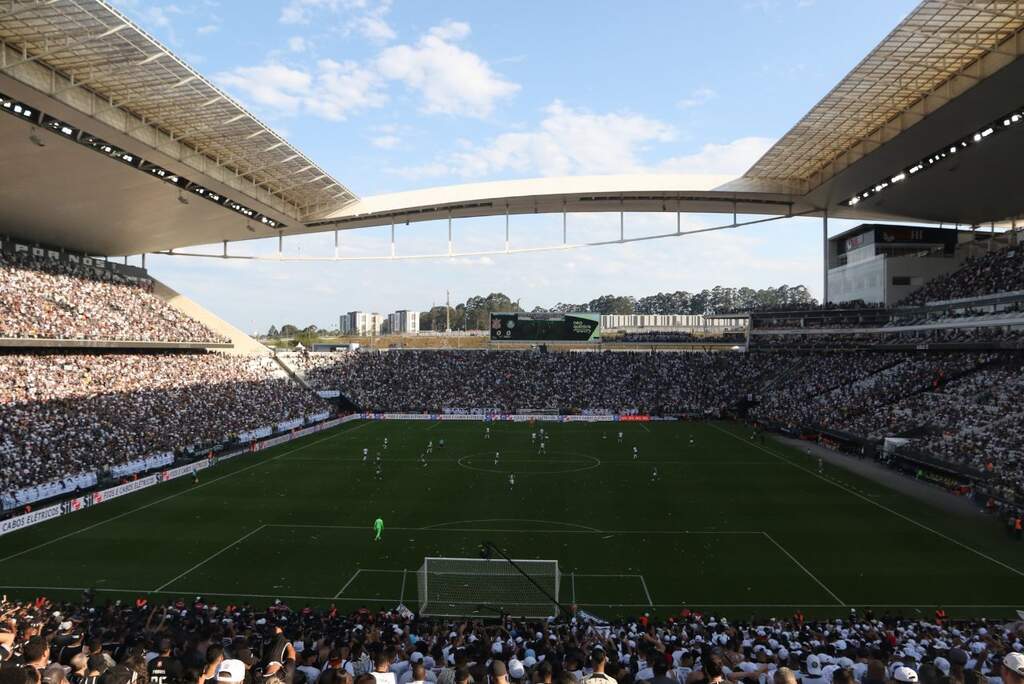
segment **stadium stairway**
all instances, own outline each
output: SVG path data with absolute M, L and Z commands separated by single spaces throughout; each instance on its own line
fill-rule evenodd
M 307 381 L 304 373 L 293 365 L 292 361 L 288 353 L 278 353 L 273 355 L 274 360 L 287 376 L 295 382 L 301 385 L 312 392 L 317 392 Z
M 270 350 L 265 346 L 242 331 L 193 301 L 154 278 L 153 293 L 181 312 L 201 322 L 213 331 L 229 338 L 232 344 L 231 349 L 221 349 L 222 352 L 243 355 L 271 355 Z

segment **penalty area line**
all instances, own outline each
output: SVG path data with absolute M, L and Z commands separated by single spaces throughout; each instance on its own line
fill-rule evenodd
M 168 581 L 153 590 L 154 593 L 159 592 L 179 579 L 187 575 L 218 556 L 233 548 L 248 538 L 262 530 L 265 529 L 266 525 L 260 525 L 232 542 L 224 546 L 220 549 Z
M 356 578 L 362 571 L 361 569 L 357 569 L 354 573 L 349 579 L 341 588 L 332 598 L 336 599 L 341 596 L 345 590 L 349 587 Z
M 777 453 L 760 445 L 751 443 L 751 445 L 786 463 L 846 492 L 851 495 L 904 520 L 924 530 L 932 533 L 952 543 L 1008 570 L 1020 576 L 1024 576 L 1024 571 L 1013 567 L 962 542 L 868 497 L 840 483 L 836 482 Z M 746 444 L 746 440 L 732 432 L 710 422 L 711 427 L 734 438 Z

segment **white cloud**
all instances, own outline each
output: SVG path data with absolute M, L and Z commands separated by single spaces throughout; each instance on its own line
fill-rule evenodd
M 220 30 L 220 26 L 215 24 L 209 24 L 198 27 L 197 32 L 200 35 L 208 35 L 216 32 Z
M 397 35 L 384 18 L 391 9 L 391 0 L 289 0 L 281 10 L 279 21 L 284 24 L 308 24 L 312 22 L 316 12 L 326 12 L 332 14 L 348 14 L 350 19 L 344 25 L 345 32 L 354 31 L 371 41 L 382 42 L 393 40 Z
M 220 84 L 227 88 L 243 94 L 249 101 L 288 113 L 296 113 L 300 109 L 305 98 L 309 96 L 313 78 L 309 73 L 278 64 L 268 64 L 254 67 L 239 67 L 230 72 L 218 74 L 215 78 Z
M 419 92 L 424 99 L 422 108 L 425 112 L 485 117 L 491 114 L 497 101 L 511 96 L 520 90 L 520 85 L 506 80 L 492 70 L 488 63 L 476 54 L 452 43 L 466 37 L 470 30 L 468 24 L 450 21 L 433 28 L 414 45 L 398 45 L 383 50 L 376 59 L 376 68 L 385 79 L 400 81 L 413 90 Z
M 375 73 L 351 61 L 339 62 L 332 60 L 322 60 L 317 63 L 318 71 L 313 92 L 305 100 L 306 108 L 312 113 L 330 120 L 343 120 L 351 112 L 382 106 L 387 101 L 387 97 L 380 89 L 379 78 Z
M 321 60 L 311 67 L 297 68 L 272 61 L 261 66 L 239 67 L 216 76 L 221 83 L 259 104 L 293 115 L 301 110 L 332 120 L 342 120 L 353 112 L 382 106 L 388 99 L 385 89 L 388 82 L 401 82 L 423 96 L 422 110 L 426 112 L 479 117 L 485 117 L 492 112 L 496 102 L 517 92 L 520 86 L 497 75 L 481 57 L 450 42 L 468 36 L 470 31 L 468 24 L 449 21 L 431 29 L 414 45 L 399 45 L 386 48 L 368 62 Z M 301 36 L 294 36 L 286 42 L 293 53 L 305 52 L 311 47 L 309 41 Z M 329 0 L 302 0 L 293 4 L 297 11 L 330 4 Z
M 371 139 L 371 144 L 376 147 L 382 149 L 394 149 L 402 142 L 400 137 L 392 135 L 383 135 Z
M 468 23 L 449 20 L 445 20 L 442 24 L 431 28 L 428 33 L 444 41 L 458 41 L 468 37 L 471 31 L 471 27 Z
M 343 120 L 352 112 L 383 105 L 387 98 L 379 89 L 379 81 L 375 74 L 353 62 L 337 62 L 333 60 L 320 60 L 312 72 L 274 63 L 253 67 L 239 67 L 232 71 L 217 75 L 216 79 L 227 88 L 235 90 L 252 102 L 289 114 L 305 112 L 333 121 Z
M 710 143 L 704 145 L 697 153 L 670 158 L 658 165 L 658 170 L 663 172 L 680 173 L 736 175 L 742 174 L 768 150 L 775 141 L 769 138 L 759 137 L 745 137 L 723 144 Z
M 707 103 L 711 100 L 717 97 L 717 93 L 713 89 L 706 87 L 700 87 L 691 92 L 689 96 L 679 101 L 677 104 L 680 108 L 687 109 L 701 106 Z
M 461 150 L 442 162 L 397 170 L 398 174 L 408 177 L 451 175 L 473 178 L 509 172 L 550 176 L 639 172 L 645 167 L 639 156 L 648 144 L 669 142 L 675 138 L 675 129 L 667 123 L 631 112 L 597 114 L 556 101 L 544 109 L 545 115 L 537 130 L 501 134 L 486 144 L 475 146 L 463 141 Z
M 375 41 L 384 42 L 393 40 L 398 36 L 390 26 L 381 16 L 365 15 L 354 20 L 354 25 L 361 35 L 368 39 Z

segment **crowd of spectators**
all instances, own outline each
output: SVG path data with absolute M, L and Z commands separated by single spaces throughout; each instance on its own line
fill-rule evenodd
M 230 442 L 237 433 L 324 412 L 329 409 L 314 393 L 284 377 L 272 359 L 208 353 L 113 353 L 105 354 L 0 354 L 0 494 L 97 470 L 157 453 L 201 450 L 212 444 Z
M 363 410 L 401 412 L 420 411 L 441 413 L 447 407 L 492 407 L 504 413 L 525 409 L 555 409 L 570 412 L 586 409 L 608 409 L 617 412 L 716 414 L 734 402 L 737 392 L 756 385 L 757 377 L 767 369 L 746 355 L 693 352 L 638 353 L 624 352 L 545 353 L 531 351 L 422 351 L 311 353 L 300 362 L 307 379 L 316 389 L 339 390 Z
M 1018 623 L 936 620 L 852 612 L 848 619 L 809 621 L 798 611 L 791 618 L 737 622 L 685 608 L 662 622 L 645 615 L 602 624 L 582 615 L 533 621 L 504 617 L 493 622 L 419 619 L 402 606 L 342 613 L 336 609 L 292 608 L 280 600 L 265 609 L 244 605 L 217 605 L 198 597 L 151 605 L 144 596 L 133 602 L 96 604 L 88 594 L 78 603 L 53 603 L 43 597 L 28 603 L 0 603 L 0 684 L 382 684 L 721 684 L 740 682 L 764 684 L 1024 684 L 1024 628 Z
M 649 331 L 627 332 L 616 338 L 605 338 L 610 342 L 626 342 L 643 344 L 656 343 L 720 344 L 741 344 L 745 342 L 745 336 L 744 332 L 726 333 L 711 335 L 700 335 L 684 331 L 666 331 Z
M 1002 292 L 1011 292 L 1024 290 L 1024 250 L 1015 246 L 989 254 L 970 258 L 958 270 L 934 278 L 904 299 L 900 304 L 912 306 L 925 304 L 929 302 L 960 299 Z
M 33 256 L 26 251 L 15 254 L 0 254 L 0 337 L 90 340 L 118 340 L 205 343 L 228 342 L 226 338 L 210 330 L 206 326 L 175 309 L 151 292 L 151 281 L 144 279 L 132 282 L 104 269 L 73 262 Z

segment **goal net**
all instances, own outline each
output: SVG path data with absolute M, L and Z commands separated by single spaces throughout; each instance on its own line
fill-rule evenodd
M 557 615 L 560 578 L 557 560 L 514 560 L 515 565 L 504 559 L 486 559 L 426 557 L 417 574 L 420 616 L 454 616 L 510 614 L 519 617 L 540 618 Z

